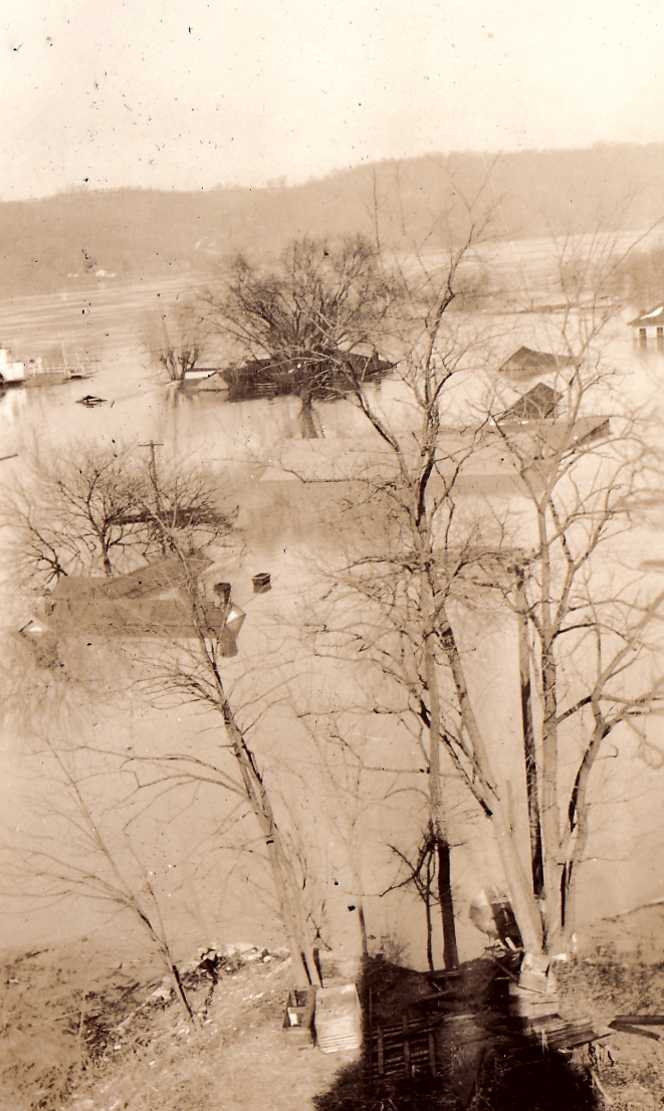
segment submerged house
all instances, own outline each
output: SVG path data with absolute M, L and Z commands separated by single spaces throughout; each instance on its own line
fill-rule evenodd
M 196 366 L 192 368 L 185 368 L 182 377 L 181 382 L 183 386 L 192 385 L 196 385 L 204 381 L 215 378 L 219 373 L 219 368 Z
M 533 420 L 553 420 L 562 397 L 560 393 L 545 383 L 539 382 L 524 394 L 500 416 L 501 422 L 517 422 L 521 423 Z
M 175 641 L 195 638 L 201 625 L 220 639 L 222 656 L 237 655 L 237 638 L 245 618 L 244 612 L 231 602 L 231 588 L 229 582 L 201 582 L 202 573 L 211 571 L 212 562 L 205 557 L 191 557 L 185 568 L 177 558 L 167 558 L 119 576 L 63 576 L 44 600 L 43 614 L 24 625 L 20 632 L 31 639 L 36 646 L 54 645 L 64 636 L 97 636 L 119 638 L 155 638 Z M 193 575 L 201 594 L 196 600 L 196 617 L 187 584 Z
M 575 450 L 590 441 L 607 437 L 610 433 L 610 417 L 598 414 L 577 414 L 571 425 L 563 412 L 563 395 L 545 383 L 539 382 L 524 394 L 511 406 L 495 418 L 495 423 L 498 427 L 501 435 L 521 444 L 518 451 L 523 452 L 528 439 L 540 449 L 556 451 L 565 448 Z M 494 434 L 489 428 L 488 432 L 489 438 Z
M 540 351 L 526 346 L 521 346 L 498 368 L 500 373 L 526 378 L 549 373 L 554 373 L 565 367 L 573 364 L 574 360 L 572 356 Z
M 313 400 L 331 399 L 348 390 L 354 378 L 364 383 L 382 379 L 393 369 L 394 363 L 381 359 L 375 351 L 370 354 L 333 349 L 327 352 L 303 352 L 298 355 L 287 354 L 248 360 L 240 365 L 227 368 L 220 373 L 228 387 L 229 400 L 242 400 L 260 397 L 273 397 L 285 395 L 306 395 Z
M 0 347 L 0 386 L 18 384 L 24 382 L 26 377 L 26 364 L 22 361 L 14 360 L 10 349 L 5 347 Z
M 649 339 L 655 339 L 658 344 L 664 344 L 664 301 L 649 310 L 642 313 L 629 322 L 633 330 L 634 339 L 638 341 L 641 346 L 645 346 Z

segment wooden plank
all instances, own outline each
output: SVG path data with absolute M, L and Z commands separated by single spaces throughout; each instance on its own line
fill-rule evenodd
M 613 1030 L 618 1032 L 631 1034 L 652 1040 L 661 1041 L 661 1035 L 654 1031 L 635 1025 L 636 1024 L 620 1021 L 615 1021 L 610 1024 Z
M 384 1071 L 384 1045 L 381 1030 L 378 1033 L 378 1071 L 379 1075 L 383 1075 Z

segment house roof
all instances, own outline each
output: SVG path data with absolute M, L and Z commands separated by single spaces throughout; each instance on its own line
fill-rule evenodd
M 189 557 L 185 568 L 179 558 L 174 556 L 145 565 L 125 574 L 117 576 L 66 576 L 59 579 L 52 593 L 52 597 L 60 599 L 86 597 L 88 601 L 93 598 L 106 599 L 137 598 L 176 589 L 185 585 L 189 574 L 198 577 L 212 566 L 212 562 L 207 556 L 196 555 Z
M 660 325 L 664 325 L 664 302 L 662 302 L 631 320 L 629 324 L 634 327 L 640 326 L 643 327 Z
M 274 354 L 269 358 L 249 359 L 239 366 L 229 367 L 220 373 L 230 390 L 229 396 L 232 401 L 260 394 L 289 393 L 306 385 L 322 392 L 344 389 L 344 371 L 351 369 L 358 378 L 367 380 L 382 377 L 394 367 L 394 363 L 380 358 L 377 352 L 343 351 L 339 348 L 326 351 L 286 351 Z
M 539 382 L 524 394 L 497 419 L 504 420 L 512 420 L 553 419 L 557 407 L 562 397 L 560 393 L 545 383 Z
M 99 634 L 121 637 L 192 637 L 195 625 L 191 600 L 184 589 L 189 573 L 197 578 L 213 564 L 207 557 L 195 556 L 188 561 L 186 570 L 177 558 L 166 559 L 117 577 L 102 577 L 68 576 L 60 579 L 49 596 L 47 625 L 59 633 Z M 232 603 L 228 613 L 223 606 L 203 602 L 201 615 L 206 625 L 221 635 L 224 654 L 235 654 L 235 639 L 244 620 L 244 613 Z
M 505 373 L 518 373 L 525 374 L 547 372 L 551 372 L 569 364 L 574 360 L 568 355 L 563 355 L 540 351 L 526 346 L 521 346 L 499 367 L 499 371 Z
M 526 445 L 530 443 L 536 454 L 546 449 L 553 452 L 560 451 L 568 452 L 577 449 L 593 440 L 604 438 L 610 434 L 610 417 L 603 415 L 581 415 L 572 424 L 566 420 L 536 419 L 528 421 L 528 426 L 524 429 L 524 421 L 500 420 L 500 434 L 515 443 Z
M 120 637 L 148 637 L 153 636 L 178 638 L 193 636 L 195 627 L 191 604 L 187 598 L 108 599 L 97 596 L 84 596 L 60 599 L 55 605 L 52 615 L 52 626 L 57 633 L 93 634 Z M 228 632 L 233 638 L 242 622 L 240 613 L 236 628 L 225 629 L 224 608 L 211 605 L 203 607 L 202 617 L 207 627 L 219 633 Z
M 198 366 L 191 368 L 185 368 L 183 375 L 184 379 L 195 379 L 211 377 L 219 373 L 219 368 Z

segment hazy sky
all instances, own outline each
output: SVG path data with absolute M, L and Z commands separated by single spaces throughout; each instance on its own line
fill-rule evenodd
M 293 182 L 366 160 L 454 149 L 493 149 L 578 145 L 608 140 L 661 141 L 664 100 L 664 4 L 655 0 L 504 0 L 270 0 L 0 0 L 3 63 L 0 197 L 8 198 L 43 194 L 70 185 L 147 185 L 168 188 L 202 188 L 218 183 L 258 184 L 284 175 Z

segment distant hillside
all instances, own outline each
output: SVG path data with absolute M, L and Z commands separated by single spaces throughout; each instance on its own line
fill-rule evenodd
M 0 203 L 0 298 L 31 291 L 49 291 L 83 283 L 123 281 L 182 273 L 206 275 L 228 253 L 241 249 L 270 255 L 295 235 L 304 233 L 336 235 L 361 230 L 375 234 L 374 210 L 378 211 L 378 232 L 384 243 L 426 242 L 431 249 L 445 244 L 450 226 L 460 225 L 464 197 L 472 198 L 490 176 L 481 203 L 494 209 L 491 233 L 500 239 L 594 230 L 599 221 L 625 227 L 646 227 L 664 214 L 664 144 L 644 146 L 598 146 L 585 150 L 509 153 L 494 161 L 493 156 L 467 153 L 429 156 L 350 169 L 300 186 L 248 189 L 218 187 L 201 193 L 163 192 L 146 190 L 78 191 L 33 201 Z

